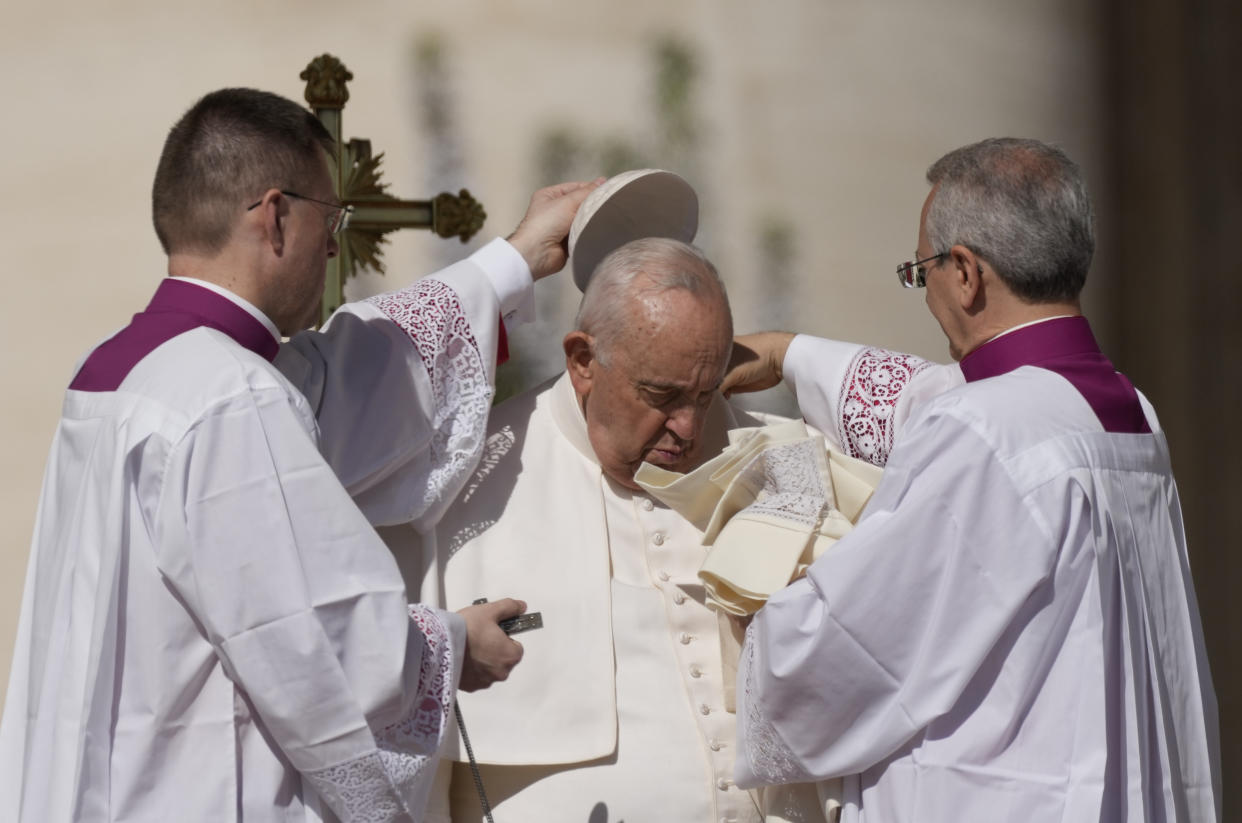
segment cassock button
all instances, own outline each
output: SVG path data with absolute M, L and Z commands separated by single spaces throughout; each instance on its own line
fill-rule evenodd
M 687 597 L 683 593 L 679 592 L 673 596 L 674 603 L 678 605 L 682 605 L 686 601 Z
M 657 576 L 662 582 L 666 582 L 670 580 L 670 575 L 665 571 L 660 571 Z
M 688 645 L 693 639 L 691 635 L 685 632 L 681 632 L 678 637 L 679 642 L 684 645 Z
M 643 499 L 642 504 L 642 508 L 646 511 L 652 511 L 654 508 L 654 502 L 650 499 Z
M 706 704 L 701 704 L 699 708 L 700 714 L 706 716 L 711 713 L 711 708 Z
M 719 751 L 723 748 L 723 744 L 719 740 L 715 739 L 711 739 L 709 742 L 709 748 L 713 751 Z
M 662 546 L 665 541 L 665 535 L 661 532 L 655 532 L 652 537 L 652 543 L 656 546 Z
M 716 783 L 717 788 L 722 791 L 728 791 L 732 785 L 732 781 L 725 778 L 719 778 Z
M 690 666 L 689 671 L 691 677 L 696 679 L 702 677 L 703 673 L 702 669 L 696 664 Z

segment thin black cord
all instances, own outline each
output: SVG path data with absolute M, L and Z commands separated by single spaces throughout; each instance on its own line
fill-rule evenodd
M 471 771 L 485 817 L 488 823 L 494 823 L 491 812 L 490 804 L 485 793 L 482 781 L 463 720 L 459 704 L 455 700 L 454 707 L 457 722 L 468 757 Z

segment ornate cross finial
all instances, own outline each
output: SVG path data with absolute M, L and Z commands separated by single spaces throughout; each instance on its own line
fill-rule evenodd
M 350 97 L 346 84 L 353 76 L 339 59 L 329 54 L 323 54 L 311 61 L 299 77 L 307 82 L 305 98 L 336 142 L 337 148 L 333 173 L 334 184 L 342 203 L 352 206 L 354 211 L 348 227 L 339 238 L 340 254 L 329 261 L 322 310 L 324 321 L 343 301 L 343 287 L 346 279 L 365 266 L 383 274 L 382 245 L 387 239 L 384 235 L 401 228 L 429 228 L 442 238 L 457 237 L 464 243 L 481 229 L 486 217 L 483 207 L 464 188 L 456 195 L 444 191 L 431 200 L 402 200 L 387 193 L 387 184 L 381 181 L 381 153 L 373 155 L 369 139 L 342 139 L 342 108 Z
M 312 60 L 299 76 L 303 80 L 307 81 L 305 100 L 314 108 L 342 108 L 349 98 L 349 93 L 345 83 L 353 79 L 353 75 L 338 58 L 326 53 Z

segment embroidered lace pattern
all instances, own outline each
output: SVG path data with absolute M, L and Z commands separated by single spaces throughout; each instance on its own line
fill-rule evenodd
M 407 289 L 367 299 L 404 330 L 413 342 L 426 368 L 433 392 L 434 410 L 432 424 L 434 434 L 430 445 L 431 465 L 425 485 L 422 513 L 453 493 L 475 463 L 483 447 L 487 419 L 493 393 L 486 365 L 457 295 L 449 286 L 433 278 L 425 278 Z
M 855 356 L 848 369 L 842 388 L 839 405 L 839 428 L 845 448 L 850 455 L 881 466 L 886 464 L 893 442 L 893 418 L 899 398 L 913 377 L 930 365 L 927 361 L 914 356 L 876 348 L 865 348 Z
M 813 530 L 818 527 L 824 513 L 828 495 L 819 471 L 815 451 L 815 441 L 809 439 L 766 448 L 752 459 L 741 471 L 741 481 L 751 488 L 760 488 L 756 501 L 744 509 L 744 513 L 761 514 L 792 521 Z
M 453 699 L 452 677 L 453 661 L 447 628 L 433 610 L 411 603 L 409 610 L 412 627 L 425 638 L 426 646 L 421 660 L 417 692 L 410 715 L 376 733 L 377 749 L 361 757 L 327 768 L 306 773 L 306 777 L 323 800 L 344 823 L 385 823 L 418 819 L 411 809 L 421 805 L 420 782 L 428 785 L 434 770 L 434 755 L 443 736 Z
M 813 779 L 799 764 L 792 751 L 783 740 L 776 729 L 764 716 L 756 693 L 755 634 L 755 625 L 753 621 L 747 629 L 740 668 L 745 674 L 743 689 L 745 705 L 744 710 L 742 736 L 746 754 L 753 772 L 763 783 L 776 784 L 807 782 Z

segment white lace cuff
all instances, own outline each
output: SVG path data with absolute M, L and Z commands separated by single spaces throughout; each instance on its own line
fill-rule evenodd
M 771 722 L 764 715 L 758 693 L 760 686 L 757 680 L 755 621 L 747 627 L 740 670 L 743 674 L 741 689 L 744 704 L 741 716 L 741 768 L 751 773 L 740 777 L 745 784 L 782 784 L 804 782 L 813 780 Z
M 421 633 L 426 642 L 421 660 L 417 690 L 410 713 L 400 721 L 375 733 L 376 750 L 332 767 L 306 772 L 304 776 L 319 796 L 344 823 L 413 823 L 420 819 L 435 772 L 435 754 L 444 735 L 454 695 L 452 684 L 453 662 L 448 628 L 433 610 L 417 604 L 408 606 L 413 630 Z
M 442 281 L 428 277 L 406 289 L 376 296 L 367 300 L 403 329 L 413 342 L 426 369 L 433 395 L 432 439 L 430 443 L 430 463 L 424 489 L 422 511 L 430 510 L 476 463 L 482 449 L 493 391 L 486 367 L 493 353 L 486 356 L 481 353 L 458 295 Z

